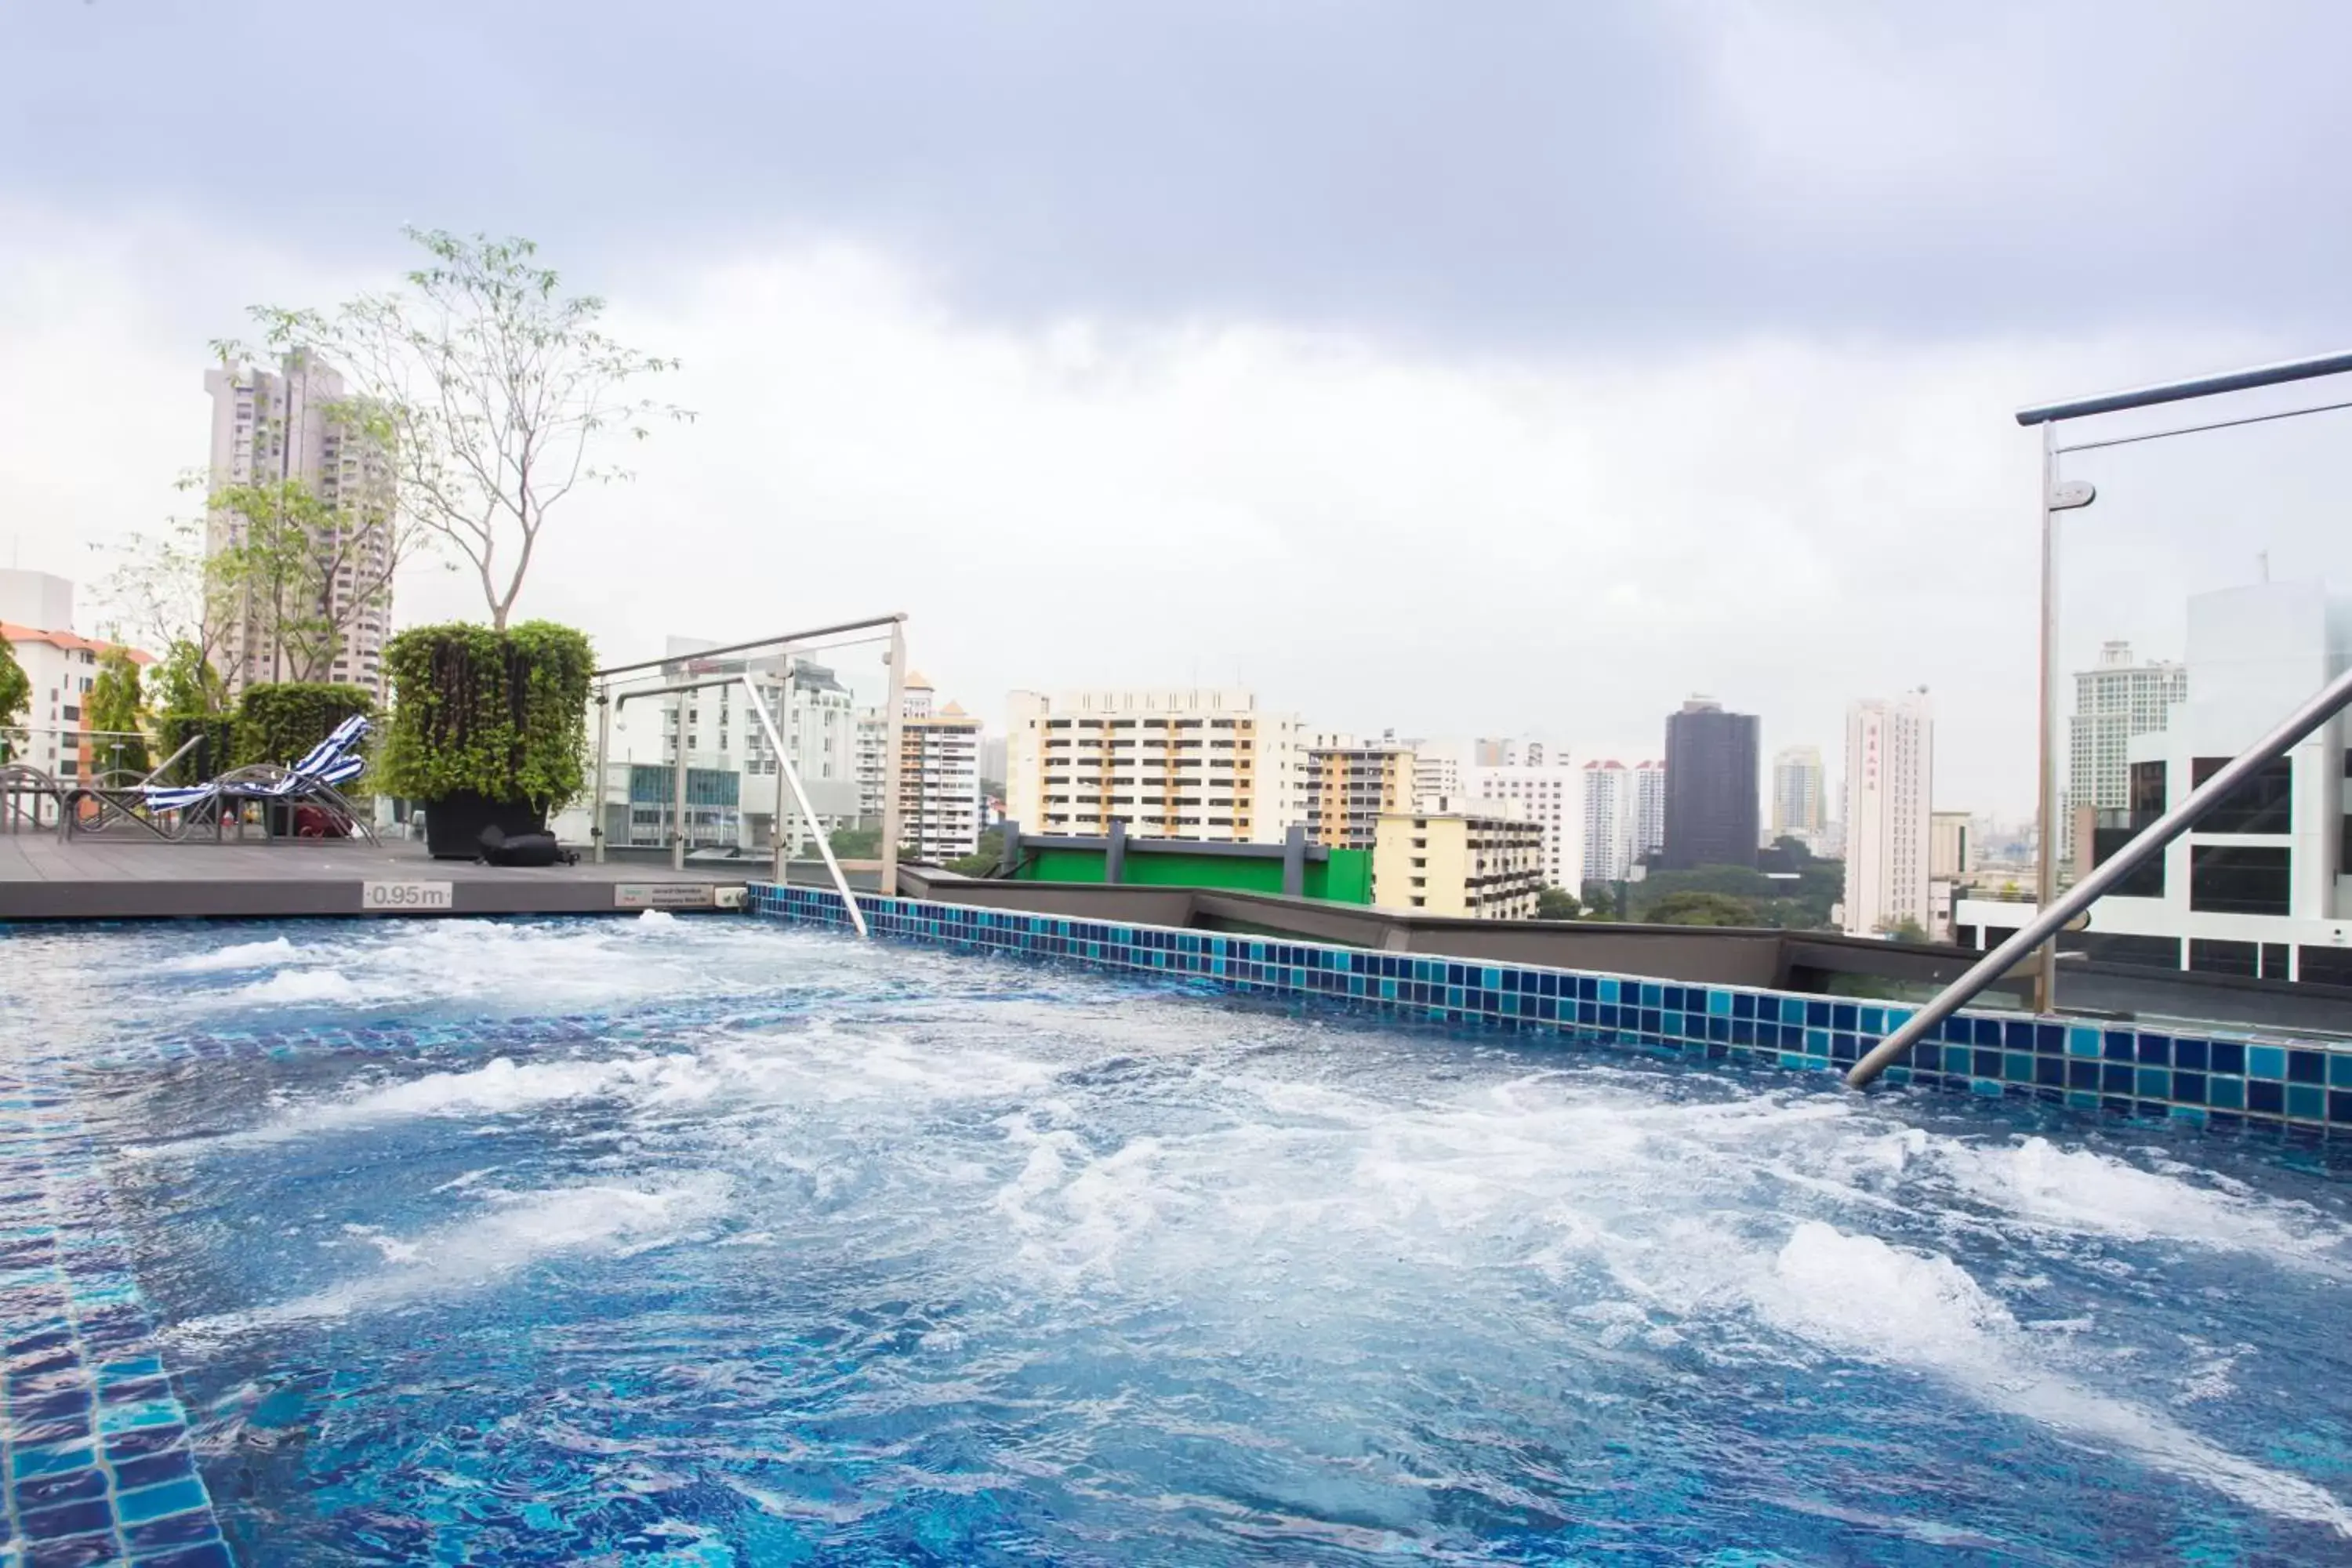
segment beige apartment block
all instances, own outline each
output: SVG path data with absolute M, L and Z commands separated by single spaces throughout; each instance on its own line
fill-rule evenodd
M 1304 773 L 1303 810 L 1311 842 L 1328 847 L 1372 848 L 1381 816 L 1409 808 L 1414 797 L 1415 757 L 1411 748 L 1391 744 L 1360 744 L 1340 737 L 1319 737 L 1307 749 Z
M 1277 843 L 1301 820 L 1306 763 L 1303 729 L 1297 716 L 1265 712 L 1251 692 L 1228 689 L 1133 689 L 1044 693 L 1015 691 L 1008 699 L 1006 814 L 1027 834 L 1100 836 L 1118 819 L 1134 836 L 1237 843 Z
M 1545 879 L 1544 830 L 1539 823 L 1516 819 L 1497 802 L 1460 803 L 1438 796 L 1412 811 L 1385 814 L 1378 823 L 1373 847 L 1373 903 L 1379 907 L 1421 913 L 1491 920 L 1532 919 Z

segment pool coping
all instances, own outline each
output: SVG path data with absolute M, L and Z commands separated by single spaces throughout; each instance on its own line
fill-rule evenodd
M 975 952 L 1007 952 L 1121 973 L 1198 981 L 1234 994 L 1295 996 L 1435 1024 L 1543 1034 L 1575 1042 L 1643 1048 L 1796 1069 L 1842 1072 L 1916 1011 L 1910 1006 L 1778 991 L 1373 950 L 1338 944 L 1013 910 L 936 900 L 861 895 L 858 907 L 875 935 Z M 2304 1142 L 2352 1138 L 2352 1047 L 2223 1028 L 2188 1032 L 1998 1011 L 1963 1010 L 1884 1074 L 1885 1083 L 2025 1099 L 2076 1110 L 2174 1121 L 2218 1131 L 2270 1130 Z M 752 881 L 747 911 L 758 917 L 847 930 L 852 922 L 836 890 Z

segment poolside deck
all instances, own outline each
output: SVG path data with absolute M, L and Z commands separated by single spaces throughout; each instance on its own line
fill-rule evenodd
M 53 835 L 0 834 L 0 921 L 163 918 L 246 919 L 362 915 L 611 914 L 656 908 L 682 911 L 736 907 L 732 890 L 769 870 L 765 860 L 681 870 L 640 861 L 537 868 L 499 868 L 429 858 L 422 843 L 394 841 L 376 847 L 354 841 L 175 845 L 124 839 L 59 839 Z

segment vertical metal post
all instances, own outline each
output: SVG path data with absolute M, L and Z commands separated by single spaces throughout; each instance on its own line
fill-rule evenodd
M 2039 792 L 2039 849 L 2036 876 L 2037 909 L 2049 910 L 2057 892 L 2057 850 L 2060 836 L 2055 737 L 2057 700 L 2057 579 L 2054 435 L 2057 424 L 2053 420 L 2041 426 L 2042 452 L 2040 471 L 2042 525 L 2042 561 L 2038 724 Z M 2033 1011 L 2045 1015 L 2054 1011 L 2058 944 L 2054 934 L 2039 954 L 2032 988 Z
M 592 785 L 592 826 L 591 834 L 593 863 L 605 864 L 607 837 L 606 825 L 608 811 L 606 795 L 608 786 L 611 711 L 609 683 L 599 682 L 595 700 L 598 714 L 598 731 L 594 774 Z
M 783 712 L 776 716 L 776 733 L 769 738 L 776 747 L 776 825 L 768 831 L 769 847 L 776 851 L 775 886 L 783 886 L 793 873 L 793 840 L 801 836 L 796 825 L 791 837 L 783 833 L 783 782 L 785 778 L 785 755 L 793 747 L 793 656 L 786 653 L 783 657 Z M 751 692 L 751 671 L 743 675 L 743 689 Z M 752 701 L 756 706 L 761 694 L 752 690 Z
M 674 808 L 672 848 L 672 868 L 683 871 L 687 852 L 688 754 L 688 699 L 695 693 L 678 692 L 675 697 L 677 721 L 675 734 Z
M 881 896 L 896 898 L 898 849 L 902 829 L 901 793 L 906 650 L 903 622 L 892 622 L 889 645 L 883 816 L 881 847 Z

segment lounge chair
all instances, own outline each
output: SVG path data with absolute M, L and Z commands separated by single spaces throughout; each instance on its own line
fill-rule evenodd
M 323 812 L 336 837 L 357 836 L 376 843 L 373 831 L 340 789 L 362 774 L 366 763 L 354 751 L 371 731 L 366 717 L 354 714 L 299 760 L 290 765 L 256 764 L 232 770 L 200 785 L 165 786 L 142 784 L 125 788 L 83 789 L 68 801 L 66 834 L 102 831 L 110 826 L 133 825 L 156 837 L 176 841 L 208 825 L 217 839 L 247 803 L 291 809 L 307 805 Z M 95 809 L 86 818 L 80 807 L 85 803 Z

